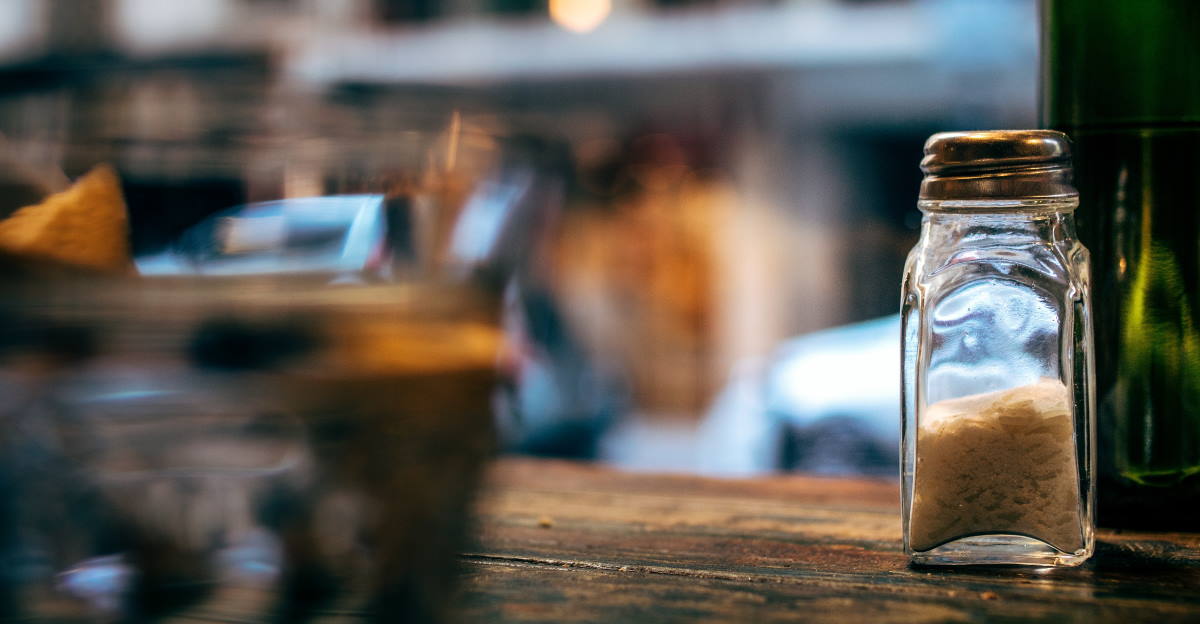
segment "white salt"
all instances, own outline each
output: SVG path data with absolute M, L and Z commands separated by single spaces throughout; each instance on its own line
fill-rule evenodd
M 982 534 L 1017 534 L 1037 538 L 1063 551 L 1072 552 L 1084 547 L 1072 404 L 1069 390 L 1057 379 L 1042 379 L 1036 383 L 996 392 L 942 401 L 929 405 L 921 416 L 917 432 L 916 463 L 909 535 L 912 549 L 924 551 L 958 538 Z

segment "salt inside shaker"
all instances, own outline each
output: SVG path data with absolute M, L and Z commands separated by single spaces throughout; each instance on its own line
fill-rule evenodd
M 1068 567 L 1084 562 L 1094 551 L 1094 399 L 1088 251 L 1076 240 L 1073 214 L 1079 198 L 1071 183 L 1070 145 L 1066 135 L 1055 131 L 1025 130 L 933 134 L 926 144 L 919 207 L 923 213 L 921 236 L 906 263 L 902 301 L 903 413 L 901 465 L 905 553 L 917 564 L 1013 564 Z

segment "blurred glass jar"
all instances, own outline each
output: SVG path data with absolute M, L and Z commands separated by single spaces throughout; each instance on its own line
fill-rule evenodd
M 1070 150 L 1066 135 L 1051 131 L 995 131 L 936 134 L 926 143 L 920 206 L 924 214 L 921 238 L 909 257 L 903 290 L 902 322 L 903 384 L 902 469 L 905 548 L 914 562 L 928 564 L 984 564 L 1077 565 L 1091 556 L 1094 546 L 1094 379 L 1087 250 L 1075 239 L 1073 213 L 1079 202 L 1071 183 Z
M 493 300 L 468 287 L 433 283 L 367 286 L 330 284 L 325 277 L 152 278 L 53 283 L 7 282 L 0 340 L 0 495 L 0 615 L 104 620 L 152 618 L 175 612 L 251 620 L 298 621 L 327 609 L 361 610 L 379 621 L 424 621 L 440 617 L 454 569 L 454 553 L 467 525 L 467 504 L 493 443 L 490 408 L 500 339 Z
M 506 269 L 497 257 L 512 246 L 509 216 L 525 211 L 524 194 L 497 192 L 529 181 L 531 167 L 495 128 L 481 126 L 446 107 L 421 118 L 320 97 L 257 100 L 263 85 L 214 85 L 183 72 L 168 71 L 141 78 L 123 90 L 100 78 L 62 96 L 73 106 L 26 108 L 41 124 L 9 136 L 2 154 L 52 183 L 105 162 L 117 171 L 129 210 L 140 278 L 75 278 L 66 270 L 45 279 L 36 263 L 16 263 L 37 277 L 3 276 L 0 288 L 0 616 L 135 621 L 181 612 L 219 619 L 298 621 L 327 609 L 371 613 L 376 621 L 434 621 L 442 615 L 475 484 L 496 439 L 492 411 L 500 346 L 501 289 Z

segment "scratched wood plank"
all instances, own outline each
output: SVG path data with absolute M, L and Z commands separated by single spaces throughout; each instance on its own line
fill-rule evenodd
M 901 551 L 897 488 L 895 482 L 794 477 L 726 481 L 693 477 L 633 475 L 597 467 L 546 461 L 509 459 L 498 462 L 479 501 L 477 539 L 464 558 L 459 617 L 463 621 L 547 622 L 552 621 L 941 621 L 1200 622 L 1200 534 L 1101 533 L 1096 558 L 1081 568 L 1041 572 L 1018 569 L 937 569 L 909 567 Z

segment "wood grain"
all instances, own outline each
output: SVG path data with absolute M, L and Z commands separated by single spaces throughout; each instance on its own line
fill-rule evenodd
M 1064 622 L 1200 622 L 1200 534 L 1100 533 L 1096 557 L 1080 568 L 1044 572 L 1009 568 L 954 570 L 910 567 L 901 549 L 897 485 L 891 481 L 835 479 L 793 476 L 743 480 L 628 474 L 600 467 L 537 460 L 505 459 L 495 463 L 478 505 L 477 541 L 465 556 L 457 616 L 462 622 L 640 622 L 708 621 L 917 622 L 1047 621 Z

